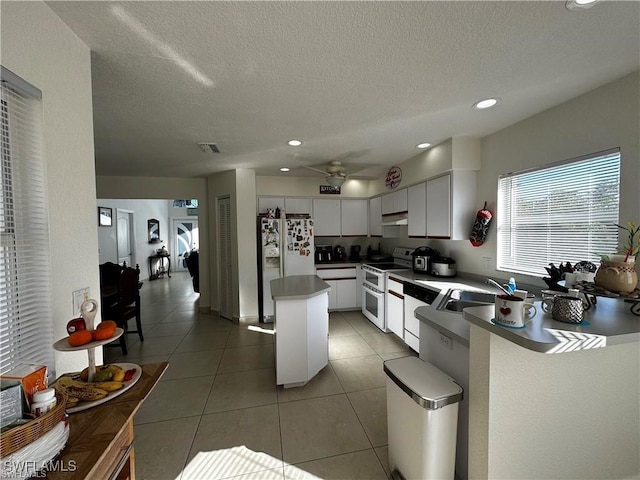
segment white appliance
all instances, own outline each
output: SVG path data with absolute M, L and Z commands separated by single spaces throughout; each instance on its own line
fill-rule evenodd
M 313 219 L 309 218 L 294 218 L 278 219 L 274 218 L 258 217 L 258 282 L 259 318 L 261 322 L 274 322 L 274 307 L 270 285 L 271 280 L 285 276 L 302 275 L 315 275 Z
M 420 322 L 415 316 L 415 310 L 419 307 L 431 305 L 440 294 L 440 290 L 436 290 L 425 286 L 421 286 L 410 282 L 405 282 L 403 290 L 404 298 L 404 328 L 403 337 L 406 344 L 419 354 L 420 352 Z
M 387 324 L 386 317 L 386 306 L 385 297 L 387 288 L 386 283 L 387 272 L 410 270 L 412 265 L 412 249 L 404 247 L 395 247 L 393 254 L 394 262 L 366 264 L 362 266 L 363 279 L 362 292 L 362 313 L 368 319 L 377 327 L 385 332 L 390 331 Z

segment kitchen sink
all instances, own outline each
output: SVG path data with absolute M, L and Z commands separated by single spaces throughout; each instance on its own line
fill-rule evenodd
M 467 290 L 451 289 L 438 307 L 439 310 L 446 310 L 456 312 L 461 312 L 465 308 L 475 306 L 481 306 L 494 304 L 495 300 L 495 294 L 487 292 Z

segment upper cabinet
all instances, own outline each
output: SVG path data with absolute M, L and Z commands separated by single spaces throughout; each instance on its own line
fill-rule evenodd
M 282 209 L 285 204 L 285 201 L 284 197 L 258 197 L 258 214 L 265 214 L 268 209 L 272 209 L 275 211 L 276 207 Z
M 369 202 L 369 236 L 382 236 L 382 197 L 378 196 L 370 199 Z
M 310 198 L 300 197 L 285 197 L 284 201 L 285 209 L 286 214 L 298 214 L 311 215 L 312 211 L 312 203 Z
M 412 186 L 407 189 L 408 203 L 408 231 L 407 233 L 409 237 L 426 237 L 426 221 L 427 217 L 426 208 L 427 203 L 426 198 L 427 187 L 425 182 Z
M 341 236 L 366 236 L 368 233 L 368 201 L 365 199 L 341 199 Z
M 407 212 L 408 207 L 407 194 L 407 190 L 408 189 L 404 188 L 382 196 L 382 214 L 385 215 Z
M 335 199 L 313 199 L 313 216 L 316 236 L 341 236 L 341 203 L 340 199 Z
M 459 240 L 468 239 L 470 233 L 477 208 L 476 204 L 476 172 L 467 170 L 457 170 L 436 178 L 431 179 L 426 182 L 426 237 Z

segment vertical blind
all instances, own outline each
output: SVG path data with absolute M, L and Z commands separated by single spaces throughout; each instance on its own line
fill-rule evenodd
M 607 254 L 617 251 L 619 202 L 620 153 L 618 148 L 567 161 L 539 169 L 499 176 L 497 228 L 498 232 L 497 253 L 498 270 L 541 276 L 546 274 L 545 267 L 552 263 L 587 261 L 598 262 L 600 254 Z
M 51 307 L 51 279 L 49 259 L 48 214 L 46 206 L 45 169 L 42 144 L 42 111 L 39 91 L 2 67 L 0 115 L 1 141 L 0 180 L 0 373 L 5 373 L 20 363 L 33 363 L 48 366 L 50 375 L 54 375 L 53 330 Z

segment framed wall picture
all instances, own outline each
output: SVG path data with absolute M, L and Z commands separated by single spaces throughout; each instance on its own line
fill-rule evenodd
M 99 226 L 112 226 L 112 208 L 104 207 L 98 207 L 98 220 Z

